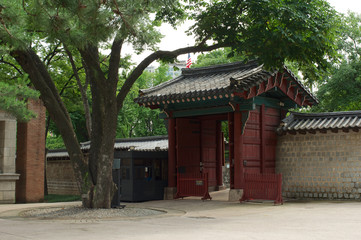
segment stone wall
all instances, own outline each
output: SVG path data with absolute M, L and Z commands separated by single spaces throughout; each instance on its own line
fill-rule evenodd
M 293 198 L 335 199 L 360 199 L 361 191 L 361 132 L 344 132 L 340 131 L 336 133 L 327 130 L 327 133 L 320 133 L 312 134 L 308 133 L 304 135 L 300 134 L 293 135 L 287 134 L 279 137 L 278 140 L 276 158 L 276 172 L 283 174 L 283 196 Z
M 48 194 L 69 195 L 78 195 L 79 193 L 72 166 L 71 165 L 70 160 L 47 160 L 47 166 L 46 170 L 47 180 Z
M 19 175 L 15 173 L 15 162 L 16 140 L 16 119 L 10 115 L 5 112 L 0 111 L 0 203 L 15 203 L 15 181 L 19 179 Z

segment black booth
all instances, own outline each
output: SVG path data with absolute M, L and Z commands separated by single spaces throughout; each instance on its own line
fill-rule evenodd
M 117 186 L 118 190 L 113 199 L 113 205 L 119 205 L 119 201 L 128 202 L 136 202 L 152 200 L 162 200 L 164 196 L 164 189 L 167 185 L 167 179 L 168 175 L 167 168 L 168 151 L 114 151 L 113 179 Z

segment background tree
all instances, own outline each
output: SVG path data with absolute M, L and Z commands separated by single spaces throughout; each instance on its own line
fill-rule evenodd
M 197 56 L 197 60 L 196 61 L 192 66 L 193 68 L 210 66 L 219 64 L 223 64 L 241 61 L 242 61 L 246 60 L 244 56 L 240 54 L 234 53 L 230 47 L 226 48 L 218 49 L 208 53 L 203 53 Z
M 27 2 L 4 0 L 0 7 L 0 42 L 2 49 L 11 55 L 28 75 L 35 88 L 39 91 L 50 116 L 56 125 L 63 139 L 71 160 L 79 187 L 84 195 L 83 206 L 109 208 L 115 187 L 112 178 L 113 147 L 116 134 L 118 115 L 131 88 L 147 66 L 157 59 L 171 60 L 182 54 L 193 52 L 209 51 L 222 47 L 230 47 L 248 58 L 256 58 L 267 67 L 280 67 L 285 60 L 299 62 L 300 66 L 315 66 L 319 69 L 326 67 L 326 57 L 335 53 L 333 44 L 335 37 L 336 13 L 325 0 L 311 0 L 306 3 L 302 0 L 242 0 L 205 2 L 196 0 L 188 1 L 162 0 L 149 1 L 139 0 L 123 1 L 119 0 L 99 1 L 82 0 L 76 1 L 53 1 L 39 0 Z M 83 157 L 69 113 L 64 104 L 55 85 L 55 78 L 50 73 L 51 66 L 46 66 L 39 48 L 53 44 L 60 44 L 64 49 L 68 49 L 73 56 L 79 56 L 79 61 L 84 69 L 86 79 L 89 83 L 91 96 L 91 142 L 88 162 Z M 173 51 L 160 51 L 156 46 L 161 37 L 157 28 L 161 22 L 168 22 L 174 25 L 188 16 L 196 22 L 190 31 L 196 38 L 195 46 L 180 48 Z M 127 74 L 124 82 L 120 82 L 119 70 L 126 67 L 121 51 L 125 43 L 131 44 L 137 53 L 147 49 L 154 51 Z M 104 60 L 101 52 L 107 49 L 110 53 Z M 76 68 L 72 67 L 73 72 L 76 76 Z M 208 45 L 209 40 L 214 43 Z
M 341 61 L 334 61 L 332 70 L 330 76 L 324 78 L 324 82 L 319 85 L 317 95 L 320 101 L 320 104 L 311 110 L 315 112 L 331 112 L 336 111 L 361 110 L 361 15 L 350 12 L 342 17 L 342 23 L 340 29 L 340 33 L 341 37 L 337 43 L 339 55 L 341 57 Z
M 138 137 L 162 135 L 168 134 L 167 133 L 164 120 L 159 118 L 160 109 L 152 110 L 148 108 L 141 107 L 134 102 L 134 98 L 138 97 L 139 91 L 141 89 L 145 89 L 154 86 L 171 79 L 171 76 L 167 75 L 168 69 L 169 67 L 167 63 L 162 62 L 160 66 L 156 69 L 154 73 L 149 72 L 145 71 L 138 79 L 134 84 L 126 98 L 124 102 L 123 107 L 120 111 L 118 124 L 117 129 L 117 137 L 122 138 Z
M 361 61 L 352 60 L 350 63 L 344 62 L 339 66 L 335 68 L 333 75 L 328 79 L 326 83 L 320 86 L 316 96 L 320 99 L 320 104 L 312 109 L 312 111 L 321 112 L 347 111 L 354 110 L 361 110 Z

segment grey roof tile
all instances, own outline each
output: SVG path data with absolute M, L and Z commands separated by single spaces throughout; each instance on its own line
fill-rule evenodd
M 361 128 L 361 110 L 359 111 L 337 112 L 315 113 L 299 113 L 293 112 L 286 118 L 282 122 L 280 126 L 277 131 L 280 133 L 291 132 L 303 131 L 318 130 L 327 130 L 352 129 L 357 130 Z
M 137 138 L 117 139 L 115 140 L 114 149 L 118 149 L 132 151 L 168 151 L 168 138 L 167 134 L 162 136 L 141 137 Z M 68 153 L 66 149 L 61 149 L 57 150 L 50 150 L 47 154 L 47 158 L 54 158 L 69 157 Z M 90 146 L 90 141 L 81 143 L 81 149 L 84 151 L 89 150 Z
M 148 89 L 140 90 L 139 97 L 135 99 L 135 102 L 142 104 L 150 103 L 156 101 L 164 101 L 178 99 L 182 99 L 186 97 L 209 96 L 230 94 L 235 91 L 241 92 L 246 91 L 255 86 L 257 86 L 262 82 L 275 75 L 278 71 L 267 71 L 255 61 L 251 61 L 247 63 L 237 63 L 225 64 L 207 67 L 190 69 L 182 69 L 182 74 L 178 77 Z M 284 70 L 296 81 L 292 85 L 298 85 L 308 96 L 311 101 L 317 103 L 317 100 L 313 94 L 293 75 L 289 69 L 285 68 Z

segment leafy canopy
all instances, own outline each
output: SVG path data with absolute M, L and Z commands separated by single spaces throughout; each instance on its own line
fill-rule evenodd
M 203 11 L 199 14 L 193 15 L 196 23 L 191 30 L 196 34 L 199 43 L 203 41 L 211 38 L 219 42 L 230 43 L 231 47 L 242 55 L 251 58 L 257 57 L 261 63 L 264 63 L 267 67 L 282 66 L 285 60 L 292 62 L 298 62 L 301 68 L 306 67 L 313 66 L 317 69 L 325 69 L 328 65 L 328 58 L 335 55 L 335 51 L 334 42 L 336 38 L 336 33 L 339 22 L 336 11 L 325 1 L 319 0 L 296 1 L 292 0 L 250 0 L 246 1 L 240 0 L 234 0 L 230 1 L 212 1 L 204 4 L 207 11 Z
M 320 105 L 312 109 L 312 111 L 324 111 L 331 112 L 336 111 L 359 110 L 361 109 L 361 29 L 361 15 L 351 12 L 346 15 L 342 16 L 342 24 L 340 28 L 340 38 L 338 42 L 337 41 L 338 51 L 342 59 L 341 63 L 335 60 L 333 63 L 332 75 L 324 79 L 324 83 L 320 85 L 317 95 L 320 100 Z
M 246 57 L 234 53 L 231 48 L 224 48 L 216 50 L 205 54 L 203 53 L 198 56 L 196 62 L 191 66 L 196 68 L 199 67 L 203 67 L 215 65 L 219 64 L 232 63 L 230 62 L 244 61 Z
M 49 43 L 55 43 L 60 41 L 66 44 L 82 48 L 88 45 L 97 45 L 111 41 L 116 36 L 120 39 L 124 39 L 132 44 L 135 50 L 139 52 L 145 49 L 155 50 L 155 44 L 160 41 L 161 35 L 156 29 L 160 24 L 163 19 L 173 24 L 184 18 L 184 12 L 179 10 L 173 13 L 174 10 L 181 9 L 179 1 L 169 0 L 162 0 L 146 1 L 142 0 L 122 1 L 91 0 L 85 1 L 72 1 L 67 0 L 51 1 L 45 0 L 23 1 L 23 5 L 19 1 L 6 0 L 0 7 L 0 19 L 5 23 L 0 30 L 0 37 L 3 43 L 8 43 L 9 48 L 25 48 L 29 46 L 28 44 L 40 40 Z
M 27 121 L 36 116 L 32 111 L 27 109 L 27 101 L 30 97 L 30 99 L 35 99 L 39 97 L 39 93 L 35 90 L 28 87 L 29 81 L 27 74 L 24 74 L 14 60 L 9 58 L 3 57 L 0 60 L 0 109 L 9 113 L 16 117 L 18 121 Z
M 25 85 L 17 84 L 11 85 L 5 82 L 0 81 L 0 109 L 10 113 L 16 117 L 18 121 L 28 121 L 36 115 L 31 111 L 27 109 L 27 99 L 32 98 L 38 98 L 39 94 L 38 92 L 31 89 Z
M 335 68 L 334 73 L 328 81 L 324 84 L 320 86 L 316 96 L 320 99 L 320 104 L 312 110 L 314 111 L 327 112 L 340 111 L 361 110 L 361 61 L 353 61 L 349 63 L 343 62 L 339 67 Z

